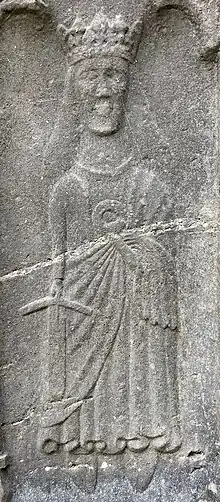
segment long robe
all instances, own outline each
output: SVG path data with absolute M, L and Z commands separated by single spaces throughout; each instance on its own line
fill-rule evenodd
M 85 172 L 77 175 L 71 171 L 58 182 L 53 192 L 50 204 L 50 215 L 53 240 L 53 258 L 57 259 L 54 269 L 54 278 L 63 279 L 63 297 L 91 308 L 91 315 L 62 308 L 49 312 L 48 327 L 48 352 L 46 356 L 48 372 L 44 406 L 42 443 L 52 440 L 70 452 L 79 453 L 103 452 L 107 454 L 118 453 L 126 448 L 136 451 L 142 451 L 148 447 L 150 441 L 160 440 L 158 444 L 168 451 L 174 449 L 171 438 L 178 430 L 178 401 L 176 359 L 177 345 L 177 298 L 175 272 L 171 258 L 166 251 L 155 239 L 145 235 L 143 213 L 144 202 L 147 196 L 146 189 L 138 169 L 132 175 L 133 183 L 129 182 L 131 174 L 120 169 L 115 176 L 103 177 L 102 173 Z

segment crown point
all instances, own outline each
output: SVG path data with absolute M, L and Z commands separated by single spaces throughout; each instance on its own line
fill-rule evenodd
M 77 16 L 70 30 L 71 33 L 84 33 L 86 29 L 86 27 L 82 19 L 78 16 Z
M 61 24 L 60 23 L 57 27 L 57 30 L 58 34 L 59 34 L 64 38 L 65 42 L 68 36 L 69 32 L 69 31 L 66 27 L 65 25 Z
M 106 15 L 101 11 L 96 13 L 89 27 L 87 27 L 93 30 L 93 31 L 98 32 L 101 30 L 105 31 L 107 29 L 108 25 L 108 19 Z
M 125 34 L 128 30 L 128 27 L 126 23 L 124 21 L 121 15 L 119 14 L 120 15 L 116 15 L 114 22 L 114 25 L 115 29 L 119 31 L 123 31 Z

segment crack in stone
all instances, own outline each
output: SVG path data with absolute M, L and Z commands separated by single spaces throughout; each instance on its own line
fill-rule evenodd
M 12 362 L 10 363 L 9 363 L 5 365 L 0 366 L 0 371 L 4 371 L 4 370 L 8 369 L 14 365 L 14 363 Z
M 24 423 L 26 423 L 27 426 L 29 424 L 36 410 L 36 406 L 34 409 L 33 407 L 27 411 L 20 419 L 10 422 L 4 422 L 1 424 L 1 428 L 7 427 L 8 426 L 12 426 L 14 427 L 22 425 Z
M 29 422 L 30 418 L 31 417 L 24 417 L 26 418 L 13 422 L 11 422 L 3 423 L 1 427 L 4 428 L 2 427 L 11 426 L 16 426 L 20 425 L 25 422 Z
M 162 222 L 156 223 L 149 225 L 145 225 L 141 227 L 127 230 L 126 234 L 133 233 L 137 231 L 144 234 L 153 235 L 157 234 L 158 235 L 164 234 L 171 231 L 180 232 L 188 231 L 192 230 L 215 231 L 219 230 L 219 223 L 215 220 L 204 221 L 202 220 L 191 220 L 182 218 L 170 221 L 166 223 Z M 51 267 L 54 264 L 58 263 L 62 260 L 63 256 L 61 255 L 52 260 L 48 260 L 44 262 L 39 262 L 33 265 L 20 269 L 15 270 L 4 275 L 0 277 L 0 283 L 4 283 L 9 280 L 17 278 L 26 276 L 30 274 L 35 271 Z M 72 255 L 72 252 L 67 252 L 66 255 Z M 81 249 L 77 249 L 77 253 L 79 253 Z

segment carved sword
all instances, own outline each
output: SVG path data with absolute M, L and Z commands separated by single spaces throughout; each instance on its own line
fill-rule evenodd
M 66 373 L 66 323 L 65 316 L 62 315 L 62 308 L 71 310 L 90 316 L 92 315 L 93 309 L 76 301 L 72 301 L 59 295 L 60 296 L 46 296 L 29 303 L 19 309 L 20 313 L 24 316 L 40 311 L 44 309 L 48 309 L 47 340 L 47 349 L 44 355 L 44 362 L 42 366 L 44 374 L 43 379 L 44 383 L 47 382 L 45 387 L 44 402 L 62 400 L 65 391 Z
M 80 303 L 76 301 L 72 301 L 66 298 L 62 297 L 57 298 L 56 296 L 52 297 L 53 296 L 47 296 L 29 303 L 20 308 L 19 311 L 23 316 L 42 310 L 51 306 L 63 307 L 67 309 L 71 309 L 83 314 L 88 315 L 92 315 L 93 309 Z

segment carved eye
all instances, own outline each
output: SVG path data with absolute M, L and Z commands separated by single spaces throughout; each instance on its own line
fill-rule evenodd
M 90 71 L 88 74 L 89 81 L 90 80 L 96 80 L 98 78 L 98 74 L 94 71 Z
M 106 68 L 105 74 L 107 77 L 112 78 L 114 75 L 114 70 L 112 68 L 108 68 L 107 70 Z
M 86 74 L 88 73 L 84 71 L 80 73 L 79 74 L 79 79 L 82 80 L 86 79 L 88 74 Z

